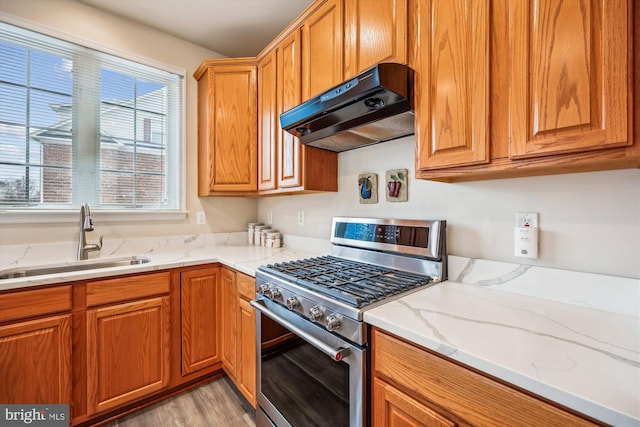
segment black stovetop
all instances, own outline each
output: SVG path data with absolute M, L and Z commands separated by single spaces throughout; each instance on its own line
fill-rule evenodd
M 262 266 L 259 269 L 279 277 L 288 282 L 307 288 L 357 307 L 362 307 L 389 297 L 434 282 L 431 277 L 353 260 L 332 256 L 323 256 Z

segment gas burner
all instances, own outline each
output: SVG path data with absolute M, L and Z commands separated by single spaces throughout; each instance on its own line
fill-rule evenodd
M 337 298 L 356 307 L 362 307 L 390 296 L 434 282 L 431 277 L 402 271 L 357 261 L 340 258 L 333 256 L 323 256 L 319 257 L 268 265 L 259 269 L 271 273 L 297 285 Z
M 423 221 L 346 218 L 333 219 L 331 241 L 333 246 L 331 255 L 322 256 L 260 266 L 256 274 L 256 285 L 258 297 L 268 306 L 275 304 L 285 308 L 294 316 L 299 316 L 359 345 L 367 341 L 362 322 L 364 311 L 405 294 L 434 284 L 446 279 L 445 221 Z

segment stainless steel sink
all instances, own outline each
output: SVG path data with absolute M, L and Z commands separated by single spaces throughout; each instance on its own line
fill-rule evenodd
M 62 273 L 124 266 L 128 266 L 148 263 L 151 259 L 144 257 L 132 256 L 130 257 L 117 258 L 95 259 L 77 261 L 61 264 L 54 264 L 30 266 L 19 267 L 7 269 L 0 271 L 0 280 Z

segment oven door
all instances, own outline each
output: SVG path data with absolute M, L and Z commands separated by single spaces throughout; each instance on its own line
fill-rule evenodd
M 257 377 L 258 394 L 257 426 L 298 427 L 324 426 L 345 427 L 363 427 L 365 422 L 366 404 L 365 394 L 366 356 L 365 350 L 338 337 L 306 319 L 267 299 L 259 299 L 250 303 L 257 311 L 257 348 L 258 356 Z M 275 333 L 270 321 L 275 321 L 279 331 Z

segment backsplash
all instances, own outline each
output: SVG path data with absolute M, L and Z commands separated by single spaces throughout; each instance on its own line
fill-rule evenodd
M 640 280 L 634 279 L 535 266 L 453 256 L 449 256 L 449 280 L 494 290 L 513 293 L 548 300 L 640 318 Z
M 245 232 L 217 233 L 136 238 L 104 238 L 102 250 L 90 253 L 89 258 L 101 258 L 131 256 L 146 256 L 152 258 L 154 253 L 180 252 L 189 257 L 190 251 L 209 247 L 213 248 L 219 246 L 247 246 L 247 235 Z M 76 261 L 78 241 L 64 241 L 66 242 L 12 245 L 0 245 L 0 270 L 17 266 L 60 263 Z M 289 235 L 283 235 L 284 248 L 320 254 L 330 253 L 332 244 L 326 239 L 321 239 Z
M 237 232 L 233 233 L 220 233 L 168 236 L 126 239 L 122 238 L 112 239 L 104 238 L 102 249 L 98 252 L 90 253 L 89 259 L 138 255 L 145 256 L 151 256 L 154 252 L 183 251 L 187 253 L 192 249 L 199 249 L 204 247 L 226 245 L 233 246 L 246 245 L 246 233 Z M 76 261 L 78 241 L 68 241 L 66 242 L 14 245 L 0 245 L 0 269 L 23 265 L 32 265 Z
M 260 198 L 258 204 L 258 220 L 267 222 L 268 212 L 272 213 L 273 227 L 285 233 L 320 238 L 329 238 L 332 216 L 348 216 L 411 219 L 442 219 L 447 221 L 448 254 L 460 256 L 636 278 L 640 276 L 640 169 L 582 173 L 457 183 L 444 183 L 414 179 L 414 137 L 408 137 L 339 154 L 339 192 L 330 193 Z M 408 168 L 408 202 L 392 203 L 385 200 L 385 185 L 378 184 L 378 204 L 361 204 L 359 198 L 358 175 L 376 173 L 381 181 L 387 170 Z M 514 257 L 514 230 L 517 212 L 539 212 L 539 259 L 523 259 Z M 304 210 L 304 225 L 298 225 L 297 212 Z

